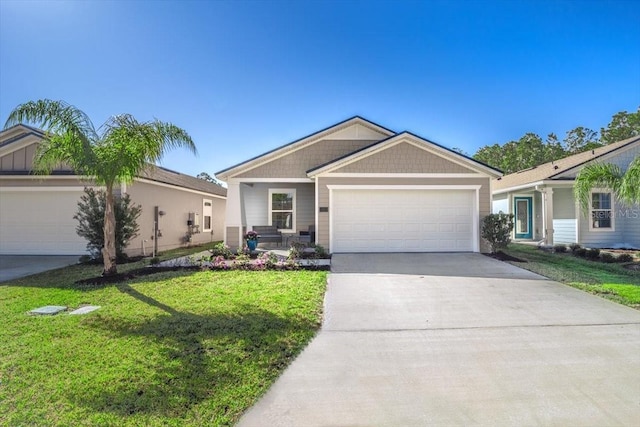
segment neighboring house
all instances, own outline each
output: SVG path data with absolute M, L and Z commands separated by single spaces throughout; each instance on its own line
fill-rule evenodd
M 355 117 L 219 172 L 217 176 L 228 184 L 225 242 L 234 249 L 243 244 L 242 234 L 256 226 L 275 225 L 284 234 L 294 234 L 314 228 L 316 242 L 332 252 L 477 252 L 486 250 L 480 239 L 480 225 L 484 216 L 491 212 L 490 181 L 502 174 L 498 170 L 408 132 L 397 133 L 359 117 Z
M 629 139 L 504 176 L 493 181 L 493 212 L 513 213 L 515 217 L 513 237 L 516 241 L 526 241 L 541 242 L 548 245 L 561 243 L 568 244 L 577 242 L 589 247 L 604 247 L 621 246 L 640 247 L 640 207 L 622 207 L 608 189 L 593 189 L 588 213 L 582 212 L 574 199 L 573 188 L 575 177 L 584 166 L 596 162 L 617 164 L 624 172 L 640 152 L 640 135 Z
M 77 220 L 73 219 L 78 209 L 77 204 L 86 186 L 94 186 L 91 181 L 75 175 L 71 170 L 63 168 L 53 171 L 51 175 L 34 175 L 31 171 L 36 147 L 44 135 L 43 131 L 24 125 L 18 125 L 0 132 L 0 254 L 67 255 L 85 254 L 87 241 L 76 234 Z M 121 193 L 129 194 L 133 203 L 143 206 L 138 222 L 140 227 L 139 236 L 131 241 L 126 251 L 129 255 L 150 254 L 155 250 L 164 250 L 186 245 L 186 235 L 191 232 L 191 243 L 203 243 L 222 239 L 226 198 L 226 188 L 205 181 L 152 165 L 149 170 L 140 175 L 132 184 L 120 187 Z

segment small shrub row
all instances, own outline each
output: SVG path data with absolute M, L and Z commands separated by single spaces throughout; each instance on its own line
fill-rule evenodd
M 601 250 L 597 248 L 593 248 L 589 249 L 581 247 L 579 244 L 574 243 L 568 246 L 573 255 L 593 261 L 599 260 L 605 263 L 624 263 L 633 261 L 633 257 L 631 254 L 625 253 L 616 256 L 608 252 L 601 252 Z M 566 247 L 563 245 L 558 245 L 554 246 L 554 251 L 559 253 L 566 252 Z M 563 249 L 559 247 L 565 247 Z

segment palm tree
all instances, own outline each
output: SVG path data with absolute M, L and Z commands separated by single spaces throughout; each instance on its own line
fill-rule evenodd
M 188 133 L 184 130 L 170 123 L 157 120 L 146 122 L 138 122 L 133 116 L 126 114 L 111 117 L 97 131 L 87 115 L 77 108 L 63 101 L 54 101 L 45 99 L 25 103 L 17 106 L 9 116 L 4 128 L 21 123 L 31 123 L 45 131 L 45 138 L 39 146 L 34 157 L 34 172 L 42 174 L 50 174 L 53 169 L 61 165 L 71 166 L 75 173 L 93 180 L 96 184 L 106 186 L 106 202 L 104 220 L 104 246 L 102 250 L 104 265 L 103 275 L 117 274 L 115 240 L 114 187 L 122 183 L 129 183 L 147 167 L 159 161 L 167 150 L 183 146 L 196 155 L 196 147 Z
M 588 212 L 589 207 L 591 190 L 595 188 L 604 188 L 610 190 L 621 204 L 631 207 L 632 205 L 640 203 L 640 156 L 636 156 L 629 166 L 625 173 L 617 165 L 608 163 L 594 163 L 583 168 L 577 175 L 574 186 L 574 195 L 585 213 Z

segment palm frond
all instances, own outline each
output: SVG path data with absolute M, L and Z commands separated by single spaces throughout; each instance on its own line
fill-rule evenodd
M 594 163 L 583 168 L 577 175 L 574 186 L 574 195 L 585 215 L 589 208 L 591 190 L 595 188 L 602 188 L 611 190 L 613 193 L 618 194 L 620 190 L 622 175 L 621 169 L 616 165 L 608 163 Z
M 5 124 L 5 128 L 19 123 L 30 123 L 42 129 L 45 133 L 45 138 L 37 148 L 34 159 L 34 172 L 49 174 L 54 168 L 64 165 L 72 167 L 78 174 L 91 174 L 91 165 L 96 163 L 92 147 L 97 139 L 97 134 L 91 121 L 85 113 L 77 108 L 63 101 L 55 101 L 44 99 L 18 105 L 10 114 Z
M 619 190 L 619 197 L 622 202 L 630 206 L 636 204 L 640 204 L 640 156 L 636 156 L 629 166 L 625 174 Z

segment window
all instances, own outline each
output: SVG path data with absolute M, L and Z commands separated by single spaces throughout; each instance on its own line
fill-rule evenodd
M 295 212 L 296 200 L 295 202 L 296 193 L 296 189 L 269 189 L 269 225 L 275 225 L 281 231 L 295 231 Z
M 614 231 L 614 217 L 612 197 L 612 192 L 597 190 L 591 193 L 591 200 L 590 213 L 591 219 L 590 226 L 590 230 L 597 231 Z
M 203 199 L 203 231 L 211 231 L 212 229 L 212 202 L 211 200 Z

